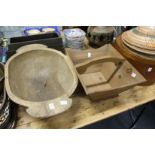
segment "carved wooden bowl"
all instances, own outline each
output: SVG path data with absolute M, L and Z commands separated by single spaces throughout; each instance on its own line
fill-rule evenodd
M 77 79 L 72 63 L 69 58 L 60 52 L 56 50 L 43 47 L 39 49 L 35 47 L 30 49 L 26 47 L 27 51 L 23 48 L 18 53 L 11 57 L 6 64 L 5 68 L 6 70 L 5 74 L 6 82 L 6 89 L 9 96 L 14 102 L 27 107 L 27 112 L 34 117 L 47 117 L 55 115 L 64 111 L 68 109 L 72 105 L 71 99 L 68 98 L 74 91 L 77 85 Z

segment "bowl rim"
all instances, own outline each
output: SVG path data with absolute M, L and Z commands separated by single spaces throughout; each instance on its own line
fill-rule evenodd
M 30 105 L 39 104 L 46 104 L 44 105 L 48 104 L 53 103 L 54 100 L 58 100 L 59 98 L 70 97 L 75 90 L 77 86 L 78 82 L 78 80 L 75 69 L 72 62 L 68 56 L 63 54 L 59 51 L 54 49 L 48 48 L 40 48 L 38 49 L 34 49 L 22 52 L 17 53 L 8 59 L 8 60 L 5 65 L 5 84 L 7 93 L 11 100 L 20 105 L 24 106 L 28 108 L 32 106 Z M 64 58 L 65 61 L 70 70 L 74 80 L 73 84 L 71 86 L 70 90 L 65 94 L 56 98 L 48 100 L 42 101 L 31 101 L 22 99 L 14 94 L 11 89 L 9 83 L 10 83 L 9 80 L 9 66 L 12 61 L 17 57 L 23 54 L 30 52 L 35 52 L 37 50 L 44 50 L 44 52 L 49 51 L 53 52 L 59 55 Z

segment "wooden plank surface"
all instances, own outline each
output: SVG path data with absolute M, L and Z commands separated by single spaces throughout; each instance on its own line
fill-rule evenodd
M 76 91 L 74 95 L 73 93 L 72 100 L 73 98 L 73 104 L 71 108 L 65 112 L 56 116 L 44 119 L 37 119 L 33 118 L 26 113 L 24 107 L 19 106 L 18 117 L 17 128 L 20 129 L 29 129 L 36 128 L 34 129 L 43 128 L 59 129 L 64 128 L 80 128 L 82 127 L 110 117 L 118 114 L 125 111 L 132 109 L 136 107 L 147 103 L 153 100 L 155 100 L 155 83 L 154 85 L 148 86 L 138 86 L 130 89 L 122 93 L 118 96 L 117 97 L 97 102 L 92 102 L 89 98 L 84 95 L 84 90 Z M 85 49 L 89 49 L 92 48 L 88 45 L 88 41 L 86 38 L 85 41 Z
M 23 107 L 19 107 L 18 120 L 17 124 L 17 128 L 70 128 L 80 128 L 86 125 L 102 120 L 120 113 L 136 107 L 144 104 L 155 99 L 155 84 L 154 84 L 150 86 L 137 86 L 122 93 L 117 97 L 109 99 L 96 102 L 92 102 L 89 98 L 85 96 L 83 92 L 78 92 L 74 94 L 72 98 L 73 100 L 73 106 L 67 111 L 63 113 L 56 116 L 44 119 L 37 119 L 33 118 L 26 113 L 24 108 Z

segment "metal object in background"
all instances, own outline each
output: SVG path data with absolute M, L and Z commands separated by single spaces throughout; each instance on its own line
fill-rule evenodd
M 9 42 L 7 38 L 2 38 L 0 39 L 1 53 L 1 61 L 2 63 L 6 63 L 7 56 L 8 46 L 8 42 Z
M 112 42 L 113 41 L 114 29 L 112 26 L 92 26 L 88 27 L 87 33 L 87 37 L 90 45 L 94 47 L 100 47 L 104 45 Z
M 128 27 L 126 26 L 113 26 L 114 30 L 114 39 L 119 35 L 128 29 Z

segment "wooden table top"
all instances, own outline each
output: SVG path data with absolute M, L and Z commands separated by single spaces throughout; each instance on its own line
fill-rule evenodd
M 155 99 L 155 84 L 148 86 L 137 86 L 126 91 L 122 93 L 118 96 L 117 97 L 97 102 L 92 102 L 88 97 L 83 94 L 85 93 L 75 93 L 72 98 L 73 100 L 73 106 L 67 111 L 63 113 L 56 116 L 44 119 L 39 119 L 33 118 L 26 113 L 24 108 L 23 107 L 19 107 L 18 117 L 17 128 L 50 128 L 54 129 L 63 128 L 80 128 L 85 126 L 110 117 L 120 113 L 131 109 L 149 102 Z

